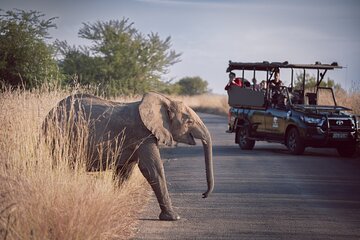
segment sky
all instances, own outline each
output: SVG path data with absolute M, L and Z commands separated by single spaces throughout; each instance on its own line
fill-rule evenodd
M 351 90 L 355 86 L 360 90 L 360 20 L 360 1 L 354 0 L 244 0 L 191 0 L 103 0 L 99 1 L 89 0 L 0 0 L 0 8 L 4 10 L 10 10 L 14 8 L 25 10 L 37 10 L 45 14 L 47 18 L 56 17 L 57 29 L 53 29 L 49 32 L 54 39 L 65 40 L 71 44 L 79 45 L 90 44 L 87 40 L 78 38 L 78 32 L 83 23 L 128 18 L 141 33 L 146 34 L 154 32 L 159 34 L 164 39 L 171 35 L 172 49 L 181 54 L 181 62 L 170 67 L 169 72 L 162 79 L 177 81 L 184 77 L 198 76 L 207 81 L 212 92 L 225 95 L 224 87 L 228 80 L 226 70 L 229 60 L 237 62 L 281 62 L 285 61 L 296 64 L 305 64 L 319 62 L 324 63 L 331 63 L 335 61 L 345 68 L 329 72 L 325 76 L 334 80 L 347 90 Z M 287 86 L 290 82 L 290 73 L 284 70 L 280 76 Z M 259 82 L 265 78 L 264 73 L 256 76 Z M 248 72 L 245 76 L 252 79 L 252 73 Z M 316 72 L 308 72 L 315 76 Z

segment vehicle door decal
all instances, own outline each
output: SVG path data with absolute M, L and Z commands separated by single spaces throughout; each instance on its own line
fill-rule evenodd
M 274 116 L 273 121 L 272 127 L 274 128 L 278 128 L 279 126 L 278 118 L 276 116 L 275 118 Z

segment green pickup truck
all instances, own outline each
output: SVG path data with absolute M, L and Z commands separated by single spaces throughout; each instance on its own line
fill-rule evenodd
M 312 64 L 291 64 L 287 62 L 230 62 L 226 72 L 233 74 L 237 69 L 243 76 L 229 82 L 226 88 L 228 94 L 229 112 L 229 120 L 228 133 L 235 133 L 235 143 L 239 144 L 240 148 L 246 150 L 253 150 L 256 141 L 278 142 L 286 145 L 290 152 L 297 155 L 303 154 L 306 147 L 313 147 L 336 148 L 339 154 L 344 157 L 350 157 L 354 156 L 360 140 L 360 134 L 359 117 L 350 113 L 351 109 L 337 105 L 333 89 L 320 86 L 327 70 L 342 69 L 337 63 L 327 64 L 316 63 Z M 287 87 L 277 83 L 271 78 L 284 69 L 291 72 L 291 84 Z M 261 88 L 257 85 L 255 80 L 253 86 L 244 77 L 245 71 L 251 71 L 254 80 L 259 71 L 265 72 L 265 78 Z M 316 85 L 311 89 L 305 88 L 305 77 L 308 70 L 317 71 Z M 294 70 L 303 71 L 303 79 L 297 90 L 294 86 Z

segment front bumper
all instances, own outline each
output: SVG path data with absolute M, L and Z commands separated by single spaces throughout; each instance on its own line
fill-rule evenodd
M 360 141 L 359 138 L 360 135 L 359 132 L 354 130 L 350 131 L 333 131 L 329 130 L 325 131 L 320 127 L 308 127 L 304 129 L 303 129 L 301 134 L 303 138 L 305 146 L 320 147 L 336 147 L 343 144 L 350 143 L 348 144 L 353 144 Z

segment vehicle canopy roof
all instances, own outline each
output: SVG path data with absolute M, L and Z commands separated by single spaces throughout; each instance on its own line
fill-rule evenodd
M 296 69 L 309 69 L 326 70 L 330 70 L 342 68 L 343 67 L 339 66 L 337 62 L 334 62 L 330 64 L 322 64 L 319 62 L 314 63 L 316 64 L 291 64 L 286 61 L 284 62 L 270 62 L 266 61 L 260 62 L 235 62 L 229 61 L 229 65 L 226 71 L 227 72 L 229 72 L 233 70 L 243 70 L 264 71 L 273 71 L 277 69 L 285 68 Z

